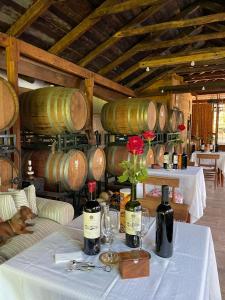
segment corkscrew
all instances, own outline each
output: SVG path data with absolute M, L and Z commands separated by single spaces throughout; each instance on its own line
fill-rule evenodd
M 110 272 L 112 268 L 111 266 L 107 265 L 95 265 L 91 263 L 87 262 L 78 261 L 74 260 L 72 260 L 71 262 L 70 260 L 68 267 L 65 269 L 68 271 L 73 271 L 77 270 L 82 271 L 89 271 L 95 269 L 95 268 L 100 269 L 106 272 Z

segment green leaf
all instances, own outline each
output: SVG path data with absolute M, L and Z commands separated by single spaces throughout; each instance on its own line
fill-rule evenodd
M 119 182 L 123 182 L 127 181 L 129 177 L 128 178 L 128 174 L 126 170 L 122 175 L 118 177 Z

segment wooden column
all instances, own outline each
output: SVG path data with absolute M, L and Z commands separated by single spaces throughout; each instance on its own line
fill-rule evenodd
M 18 96 L 19 93 L 18 76 L 18 67 L 19 57 L 20 55 L 18 46 L 17 41 L 14 37 L 9 37 L 9 43 L 7 47 L 6 48 L 6 65 L 8 81 L 11 83 L 15 90 Z M 20 170 L 20 160 L 21 150 L 20 129 L 20 118 L 19 115 L 12 129 L 13 134 L 17 135 L 16 136 L 16 146 L 19 152 L 19 156 L 17 155 L 14 156 L 14 159 L 16 167 Z
M 93 95 L 94 81 L 94 77 L 92 76 L 89 78 L 85 79 L 84 84 L 84 88 L 88 103 L 89 108 L 89 112 L 87 125 L 87 129 L 91 131 L 93 131 Z

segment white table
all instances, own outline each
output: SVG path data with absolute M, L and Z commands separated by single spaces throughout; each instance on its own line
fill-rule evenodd
M 81 221 L 79 217 L 72 225 L 73 228 L 68 228 L 52 234 L 32 247 L 26 250 L 0 266 L 0 299 L 15 300 L 97 300 L 105 299 L 110 300 L 175 300 L 221 300 L 221 295 L 213 243 L 210 228 L 186 223 L 175 223 L 174 234 L 174 255 L 168 259 L 164 259 L 157 256 L 152 252 L 151 267 L 151 273 L 149 277 L 126 280 L 121 279 L 116 267 L 109 273 L 97 269 L 87 272 L 77 271 L 69 272 L 65 270 L 66 263 L 55 264 L 53 257 L 55 253 L 69 252 L 81 249 L 81 243 L 77 240 L 82 240 Z M 155 236 L 155 226 L 154 221 L 144 241 L 144 247 L 152 250 Z M 122 250 L 128 249 L 121 238 L 112 246 L 117 249 Z M 98 257 L 89 257 L 78 251 L 80 257 L 99 264 Z
M 203 212 L 206 205 L 206 190 L 203 169 L 199 167 L 188 167 L 187 169 L 181 170 L 176 170 L 154 169 L 148 169 L 148 174 L 152 176 L 162 176 L 179 178 L 180 182 L 179 190 L 183 195 L 184 199 L 184 203 L 190 206 L 189 210 L 190 216 L 190 222 L 193 223 L 203 216 Z M 143 185 L 138 183 L 137 188 L 137 197 L 142 199 L 143 195 Z M 146 190 L 147 192 L 152 188 L 146 184 Z
M 225 152 L 204 152 L 196 151 L 192 153 L 190 161 L 195 163 L 196 167 L 198 164 L 197 154 L 213 154 L 218 155 L 218 153 L 220 157 L 219 158 L 217 161 L 217 166 L 222 172 L 225 177 Z

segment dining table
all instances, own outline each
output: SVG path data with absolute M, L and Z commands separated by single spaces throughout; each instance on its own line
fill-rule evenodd
M 148 175 L 160 177 L 178 178 L 180 182 L 178 191 L 179 190 L 183 196 L 183 203 L 189 205 L 190 222 L 194 223 L 203 216 L 206 205 L 206 189 L 204 176 L 202 167 L 189 166 L 185 169 L 163 169 L 165 168 L 156 169 L 148 168 Z M 138 198 L 143 198 L 143 184 L 138 182 L 136 193 Z M 146 192 L 150 192 L 153 187 L 149 185 L 146 185 Z
M 107 272 L 100 268 L 94 268 L 89 271 L 72 270 L 68 268 L 71 260 L 90 262 L 101 267 L 99 256 L 88 256 L 82 252 L 83 242 L 82 215 L 67 226 L 63 226 L 59 231 L 53 233 L 42 240 L 1 265 L 0 266 L 0 299 L 15 300 L 104 300 L 160 300 L 164 299 L 171 300 L 221 300 L 221 294 L 213 242 L 210 228 L 193 224 L 174 222 L 173 239 L 173 255 L 169 258 L 161 258 L 155 254 L 155 218 L 151 218 L 151 226 L 143 241 L 143 248 L 150 253 L 151 257 L 149 261 L 150 275 L 142 278 L 122 279 L 119 272 L 118 265 L 113 266 L 111 271 Z M 112 245 L 113 251 L 131 251 L 125 244 L 124 234 L 118 232 Z M 64 255 L 64 260 L 55 260 L 60 256 Z M 108 249 L 103 245 L 101 251 Z
M 204 151 L 206 152 L 196 151 L 194 151 L 191 156 L 190 161 L 193 162 L 194 162 L 195 166 L 198 166 L 198 161 L 197 154 L 204 154 L 219 155 L 219 159 L 217 161 L 217 167 L 219 171 L 220 174 L 221 172 L 221 185 L 223 186 L 224 179 L 225 173 L 225 151 L 213 152 Z M 202 160 L 202 163 L 204 163 L 204 160 Z M 215 161 L 212 161 L 212 165 L 214 162 Z

